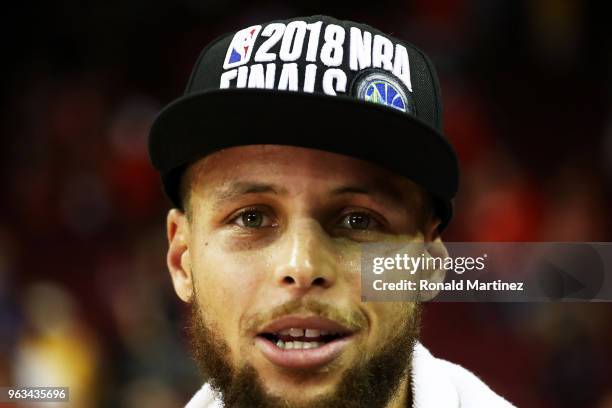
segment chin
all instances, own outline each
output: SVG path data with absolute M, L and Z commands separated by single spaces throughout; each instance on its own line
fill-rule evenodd
M 309 401 L 333 393 L 336 389 L 342 378 L 343 371 L 336 365 L 312 369 L 297 370 L 295 369 L 286 369 L 268 366 L 265 370 L 258 371 L 261 383 L 268 394 L 292 401 Z
M 290 406 L 306 406 L 315 401 L 324 399 L 329 396 L 334 394 L 338 384 L 334 384 L 300 385 L 292 382 L 290 383 L 274 383 L 264 382 L 264 388 L 269 396 L 278 398 L 282 400 L 290 403 Z

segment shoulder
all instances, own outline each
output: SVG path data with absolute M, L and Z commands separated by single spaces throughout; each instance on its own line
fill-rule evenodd
M 413 384 L 414 408 L 425 408 L 437 406 L 446 406 L 468 408 L 484 407 L 497 408 L 510 408 L 514 406 L 496 393 L 474 374 L 461 366 L 433 356 L 422 344 L 418 343 L 415 347 L 413 357 Z
M 216 394 L 208 383 L 205 383 L 196 393 L 192 398 L 185 406 L 184 408 L 222 408 L 220 396 Z

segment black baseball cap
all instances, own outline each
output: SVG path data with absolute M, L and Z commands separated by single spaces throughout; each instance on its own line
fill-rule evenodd
M 328 151 L 374 162 L 421 185 L 431 195 L 443 229 L 452 217 L 452 201 L 457 191 L 459 174 L 457 156 L 442 131 L 442 106 L 438 80 L 433 65 L 426 55 L 413 45 L 389 36 L 370 26 L 325 16 L 294 18 L 249 26 L 217 38 L 202 51 L 194 67 L 183 96 L 172 102 L 159 113 L 152 126 L 149 139 L 149 153 L 153 166 L 160 172 L 165 192 L 175 206 L 182 208 L 179 193 L 181 175 L 188 165 L 210 153 L 234 146 L 268 144 L 297 146 Z

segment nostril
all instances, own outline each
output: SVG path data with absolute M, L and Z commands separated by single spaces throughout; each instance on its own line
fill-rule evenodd
M 317 278 L 313 280 L 312 284 L 316 286 L 324 286 L 325 282 L 325 279 L 321 277 L 317 277 Z
M 287 276 L 283 278 L 283 283 L 289 284 L 293 284 L 295 281 L 291 276 Z

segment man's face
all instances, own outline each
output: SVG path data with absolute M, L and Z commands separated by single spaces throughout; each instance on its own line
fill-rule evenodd
M 286 402 L 291 406 L 328 406 L 343 393 L 356 395 L 356 388 L 379 385 L 383 378 L 372 378 L 372 373 L 393 374 L 384 385 L 392 388 L 375 401 L 384 405 L 394 392 L 408 389 L 406 374 L 412 344 L 418 332 L 418 307 L 411 303 L 374 302 L 362 303 L 360 297 L 360 244 L 366 242 L 417 241 L 429 238 L 422 234 L 424 197 L 419 188 L 409 181 L 363 161 L 326 152 L 293 147 L 265 145 L 231 148 L 213 154 L 191 166 L 186 176 L 190 184 L 189 217 L 174 209 L 168 216 L 169 253 L 168 261 L 176 291 L 183 300 L 192 303 L 194 348 L 205 374 L 238 405 L 246 392 L 266 400 L 269 406 Z M 235 389 L 238 383 L 245 385 L 245 389 Z M 429 225 L 424 230 L 433 231 L 436 227 Z

